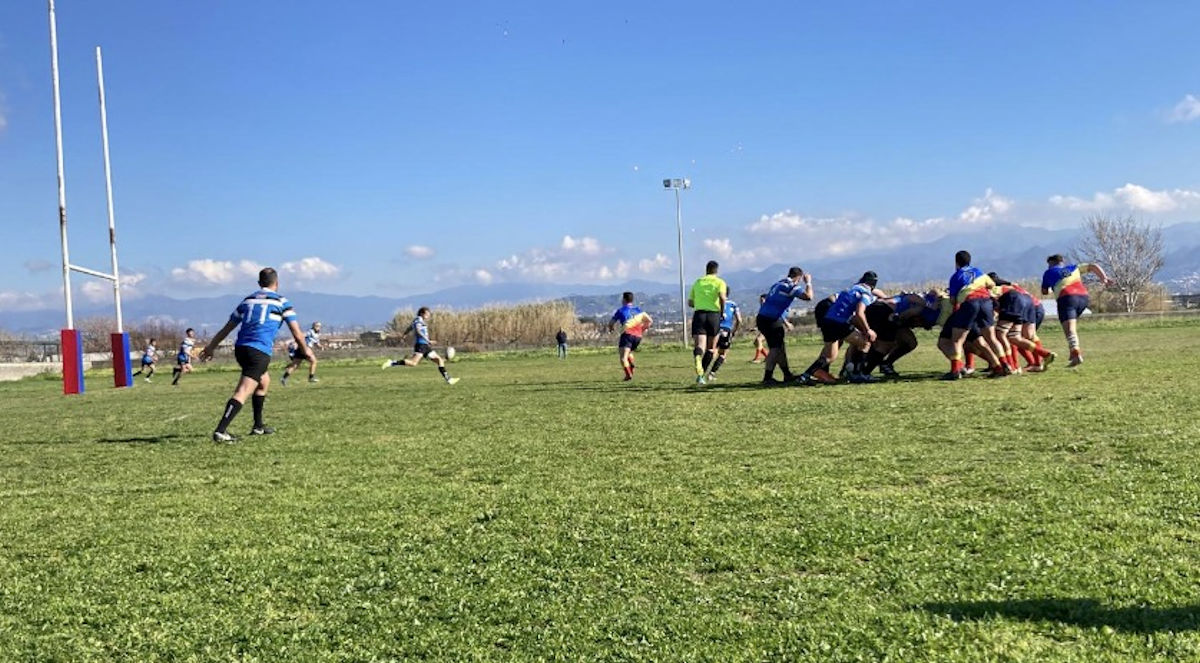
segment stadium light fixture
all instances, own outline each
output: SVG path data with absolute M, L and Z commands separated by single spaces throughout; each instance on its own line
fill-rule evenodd
M 676 211 L 678 250 L 679 280 L 681 316 L 681 338 L 684 346 L 688 346 L 687 319 L 687 311 L 684 278 L 683 240 L 680 191 L 690 189 L 691 183 L 689 178 L 668 178 L 663 180 L 664 189 L 674 190 L 676 202 Z

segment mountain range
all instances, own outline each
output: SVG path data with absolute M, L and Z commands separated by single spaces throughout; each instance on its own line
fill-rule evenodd
M 871 251 L 870 238 L 864 238 L 862 250 L 850 255 L 800 261 L 799 265 L 814 274 L 814 287 L 819 296 L 837 291 L 858 278 L 866 270 L 876 271 L 882 284 L 941 282 L 953 271 L 953 255 L 958 249 L 985 246 L 973 251 L 976 265 L 1010 279 L 1037 277 L 1044 267 L 1046 255 L 1068 251 L 1077 239 L 1078 229 L 1054 230 L 1025 227 L 981 234 L 977 232 L 953 234 L 928 242 Z M 292 291 L 287 293 L 305 320 L 319 320 L 332 329 L 379 329 L 398 311 L 424 306 L 461 309 L 563 298 L 573 300 L 580 315 L 588 317 L 606 314 L 618 305 L 620 291 L 636 291 L 644 307 L 654 315 L 679 316 L 678 283 L 637 280 L 616 284 L 503 283 L 486 285 L 462 285 L 425 294 L 402 297 L 358 296 Z M 225 293 L 216 296 L 182 299 L 153 294 L 125 301 L 124 314 L 128 321 L 165 320 L 202 329 L 216 330 L 228 316 L 239 293 Z M 1163 228 L 1166 264 L 1157 277 L 1172 292 L 1194 292 L 1200 289 L 1200 223 L 1184 223 Z M 722 273 L 732 292 L 753 310 L 753 298 L 786 273 L 788 264 L 775 264 L 760 270 L 747 269 Z M 61 309 L 0 312 L 0 329 L 38 335 L 52 334 L 63 324 Z M 76 318 L 112 315 L 109 306 L 77 306 Z

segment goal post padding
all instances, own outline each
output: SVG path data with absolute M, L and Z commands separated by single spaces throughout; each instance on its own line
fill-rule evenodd
M 110 337 L 113 361 L 114 379 L 114 387 L 133 387 L 133 371 L 130 359 L 130 342 L 128 333 L 112 333 Z
M 63 369 L 63 394 L 83 394 L 85 389 L 84 382 L 83 347 L 81 331 L 74 329 L 62 329 L 60 336 L 60 347 Z

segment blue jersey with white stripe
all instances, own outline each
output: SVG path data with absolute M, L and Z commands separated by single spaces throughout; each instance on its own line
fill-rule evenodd
M 803 284 L 794 282 L 789 278 L 784 278 L 772 285 L 768 291 L 766 300 L 760 306 L 758 315 L 778 319 L 784 318 L 794 299 L 800 298 L 806 293 L 807 289 Z
M 181 342 L 177 356 L 177 361 L 184 362 L 190 361 L 191 356 L 196 340 L 189 337 L 184 337 Z
M 427 324 L 421 316 L 416 316 L 408 328 L 415 333 L 415 344 L 420 345 L 430 345 L 430 338 Z
M 859 283 L 840 293 L 835 301 L 825 315 L 826 320 L 842 323 L 848 323 L 855 313 L 860 302 L 865 306 L 872 304 L 877 299 L 869 286 Z
M 243 300 L 231 316 L 230 320 L 241 323 L 235 345 L 249 347 L 271 355 L 275 337 L 285 321 L 293 321 L 296 317 L 293 307 L 287 299 L 272 290 L 260 289 Z
M 727 299 L 723 312 L 720 325 L 720 329 L 733 331 L 736 318 L 739 311 L 739 307 L 734 301 Z

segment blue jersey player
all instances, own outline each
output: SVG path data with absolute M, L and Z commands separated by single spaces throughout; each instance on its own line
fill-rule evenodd
M 432 341 L 429 334 L 428 321 L 432 311 L 427 307 L 421 307 L 416 316 L 403 333 L 404 339 L 410 334 L 414 334 L 414 346 L 413 353 L 406 359 L 397 361 L 387 360 L 381 365 L 384 369 L 395 366 L 403 366 L 412 367 L 418 365 L 422 358 L 428 358 L 436 364 L 442 377 L 448 385 L 454 385 L 460 380 L 450 376 L 445 366 L 445 360 L 434 350 Z
M 777 365 L 781 370 L 785 382 L 794 380 L 788 362 L 785 344 L 786 332 L 789 326 L 786 320 L 789 308 L 796 299 L 811 301 L 813 294 L 812 277 L 796 265 L 789 269 L 786 277 L 772 285 L 762 300 L 755 320 L 756 328 L 764 337 L 768 350 L 765 358 L 763 384 L 768 386 L 779 384 L 773 375 Z
M 299 347 L 294 341 L 288 343 L 287 349 L 289 357 L 289 363 L 281 376 L 281 385 L 286 386 L 290 375 L 305 361 L 309 361 L 308 382 L 313 383 L 320 382 L 316 376 L 316 363 L 315 350 L 321 346 L 320 332 L 322 327 L 320 321 L 314 321 L 309 330 L 305 332 L 305 342 L 310 351 L 310 357 L 305 357 L 299 351 Z
M 182 340 L 176 358 L 176 365 L 173 370 L 172 386 L 177 386 L 180 378 L 183 374 L 191 371 L 192 367 L 191 362 L 196 341 L 195 331 L 192 327 L 185 330 L 185 336 Z
M 742 319 L 740 308 L 737 303 L 730 299 L 726 299 L 723 309 L 716 345 L 717 351 L 717 356 L 711 365 L 705 378 L 706 382 L 712 381 L 725 360 L 732 343 L 732 339 L 742 325 Z
M 229 400 L 212 438 L 215 442 L 232 442 L 236 439 L 226 431 L 228 426 L 242 408 L 247 398 L 251 398 L 254 418 L 251 435 L 262 435 L 274 433 L 274 429 L 263 423 L 263 410 L 270 381 L 268 371 L 275 338 L 280 327 L 286 324 L 301 353 L 307 357 L 311 354 L 304 340 L 304 336 L 296 320 L 296 314 L 290 302 L 278 293 L 278 276 L 276 270 L 269 267 L 261 270 L 258 279 L 259 289 L 244 299 L 235 310 L 228 321 L 209 342 L 200 355 L 202 360 L 210 359 L 218 346 L 234 329 L 240 326 L 234 348 L 234 355 L 241 369 L 241 376 L 232 396 Z
M 139 375 L 146 372 L 145 382 L 151 382 L 151 377 L 155 371 L 155 366 L 157 359 L 156 339 L 150 338 L 143 352 L 140 369 L 132 375 Z

